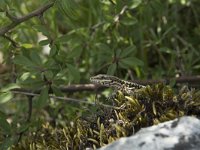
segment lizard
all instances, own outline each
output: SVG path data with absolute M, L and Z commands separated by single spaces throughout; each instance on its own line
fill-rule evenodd
M 90 80 L 92 83 L 102 85 L 108 87 L 114 88 L 116 90 L 123 91 L 121 92 L 126 93 L 130 95 L 132 93 L 137 89 L 145 88 L 147 86 L 142 85 L 132 82 L 120 79 L 117 77 L 109 75 L 104 74 L 100 74 L 95 76 L 94 76 L 90 78 Z

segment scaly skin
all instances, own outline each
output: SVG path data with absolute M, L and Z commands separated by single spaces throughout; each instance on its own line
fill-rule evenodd
M 102 74 L 100 74 L 90 78 L 90 80 L 92 83 L 102 85 L 107 87 L 111 87 L 115 89 L 115 90 L 119 90 L 123 92 L 123 93 L 127 93 L 129 94 L 133 92 L 134 92 L 135 89 L 138 89 L 145 88 L 145 86 L 132 82 L 126 81 L 118 78 L 114 76 Z

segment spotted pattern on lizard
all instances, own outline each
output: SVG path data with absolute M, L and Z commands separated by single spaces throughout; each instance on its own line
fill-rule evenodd
M 90 78 L 90 80 L 92 83 L 102 85 L 108 87 L 114 88 L 116 90 L 122 91 L 124 93 L 130 94 L 134 92 L 137 89 L 145 88 L 147 86 L 142 85 L 132 82 L 120 79 L 114 76 L 102 74 L 100 74 Z

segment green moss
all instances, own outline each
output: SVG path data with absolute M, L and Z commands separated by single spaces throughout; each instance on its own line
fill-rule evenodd
M 14 149 L 81 149 L 85 149 L 86 147 L 97 148 L 103 146 L 116 140 L 121 137 L 128 136 L 137 131 L 143 127 L 146 127 L 166 121 L 171 120 L 184 115 L 191 115 L 198 116 L 200 113 L 200 91 L 190 90 L 184 87 L 176 95 L 173 91 L 169 86 L 165 86 L 162 84 L 156 84 L 158 85 L 148 86 L 146 88 L 135 91 L 134 95 L 124 95 L 119 90 L 116 95 L 116 96 L 113 100 L 113 105 L 121 108 L 122 109 L 108 108 L 102 107 L 97 105 L 97 109 L 95 114 L 88 114 L 87 117 L 80 117 L 74 121 L 63 126 L 52 127 L 48 122 L 44 124 L 41 128 L 34 132 L 27 133 L 28 135 L 23 137 L 19 144 L 14 147 Z

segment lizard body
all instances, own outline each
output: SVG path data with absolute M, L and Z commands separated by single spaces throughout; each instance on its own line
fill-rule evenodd
M 131 94 L 135 89 L 139 89 L 147 87 L 143 85 L 142 85 L 132 82 L 120 79 L 114 76 L 102 74 L 100 74 L 90 78 L 90 81 L 95 84 L 99 84 L 104 86 L 114 88 L 115 90 L 119 90 L 123 92 L 124 93 L 126 93 Z

